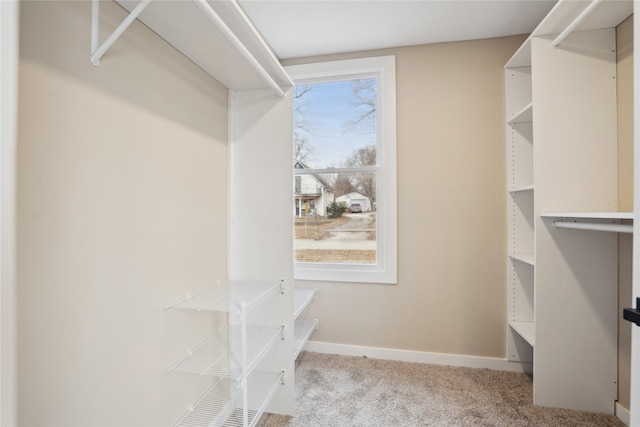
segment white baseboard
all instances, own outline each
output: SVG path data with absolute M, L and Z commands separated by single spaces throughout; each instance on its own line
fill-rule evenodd
M 512 362 L 506 359 L 448 354 L 371 347 L 332 343 L 313 341 L 309 341 L 304 349 L 311 352 L 352 356 L 365 356 L 370 358 L 430 364 L 455 366 L 477 368 L 484 368 L 496 370 L 518 372 L 532 372 L 532 363 Z
M 617 401 L 615 407 L 615 414 L 625 425 L 629 426 L 630 424 L 630 414 L 629 410 L 620 405 Z

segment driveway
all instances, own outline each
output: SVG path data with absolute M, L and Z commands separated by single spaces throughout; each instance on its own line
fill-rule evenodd
M 357 214 L 344 214 L 344 216 L 349 218 L 349 221 L 329 231 L 330 235 L 327 239 L 322 240 L 304 239 L 295 239 L 295 250 L 316 249 L 362 250 L 377 250 L 377 240 L 369 240 L 369 231 L 376 231 L 372 224 L 375 213 L 369 212 Z

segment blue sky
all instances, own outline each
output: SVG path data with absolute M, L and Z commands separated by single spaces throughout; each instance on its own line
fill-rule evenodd
M 366 134 L 361 131 L 348 131 L 344 129 L 345 120 L 351 117 L 353 108 L 351 104 L 353 100 L 351 81 L 341 81 L 328 83 L 314 84 L 313 89 L 301 98 L 305 104 L 304 111 L 305 119 L 312 130 L 308 137 L 314 149 L 312 160 L 307 161 L 308 166 L 316 168 L 343 166 L 344 161 L 358 148 L 367 145 L 375 144 L 375 135 L 371 133 Z

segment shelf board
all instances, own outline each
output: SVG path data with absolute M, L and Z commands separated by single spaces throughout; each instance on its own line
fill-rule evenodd
M 230 41 L 228 33 L 220 29 L 191 1 L 152 1 L 137 18 L 140 21 L 223 85 L 228 88 L 236 90 L 248 90 L 270 88 L 263 76 L 254 68 L 249 59 Z M 282 65 L 242 10 L 235 2 L 208 1 L 207 3 L 224 23 L 232 35 L 237 39 L 271 79 L 282 88 L 292 87 L 292 83 Z M 130 13 L 137 5 L 138 0 L 114 0 Z
M 527 67 L 531 66 L 531 39 L 535 37 L 552 35 L 561 33 L 591 2 L 581 2 L 569 0 L 560 0 L 514 54 L 505 66 L 506 69 L 513 68 Z M 633 1 L 605 1 L 600 5 L 572 31 L 583 31 L 610 28 L 614 28 L 633 13 Z
M 223 377 L 211 387 L 205 393 L 181 419 L 176 425 L 187 427 L 208 425 L 243 426 L 243 408 L 236 404 L 236 400 L 241 400 L 241 390 L 240 383 Z M 278 386 L 282 383 L 284 372 L 278 373 L 253 372 L 248 378 L 247 384 L 249 399 L 246 406 L 248 425 L 253 426 L 257 422 L 275 393 Z
M 296 288 L 294 291 L 294 319 L 297 319 L 300 315 L 316 296 L 317 294 L 317 289 L 305 289 Z
M 523 186 L 509 190 L 509 193 L 530 192 L 533 192 L 534 190 L 534 186 L 533 184 L 531 185 Z
M 240 347 L 242 330 L 240 325 L 234 325 L 223 329 L 193 349 L 188 351 L 186 355 L 167 370 L 169 371 L 182 372 L 221 377 L 239 378 L 242 374 L 241 357 L 243 351 Z M 247 358 L 248 362 L 246 369 L 249 374 L 258 364 L 268 351 L 281 336 L 281 328 L 246 327 Z
M 532 253 L 511 253 L 510 252 L 509 257 L 515 260 L 531 265 L 531 266 L 535 266 L 535 255 Z
M 524 107 L 524 108 L 514 115 L 514 117 L 510 120 L 508 122 L 509 125 L 514 125 L 522 123 L 531 123 L 533 120 L 532 111 L 533 113 L 533 105 L 534 104 L 530 103 Z
M 516 332 L 528 343 L 533 347 L 535 347 L 535 326 L 534 322 L 516 321 L 509 322 L 509 326 Z
M 313 320 L 295 320 L 295 343 L 294 360 L 296 359 L 302 350 L 312 334 L 317 328 L 318 323 L 317 319 Z

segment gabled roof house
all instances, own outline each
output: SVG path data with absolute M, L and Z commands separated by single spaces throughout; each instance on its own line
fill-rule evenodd
M 327 216 L 327 206 L 334 201 L 334 191 L 326 180 L 318 174 L 310 174 L 308 175 L 295 175 L 294 180 L 294 216 L 301 216 L 316 215 L 323 216 Z M 309 167 L 303 163 L 299 161 L 294 164 L 294 169 L 306 169 Z

